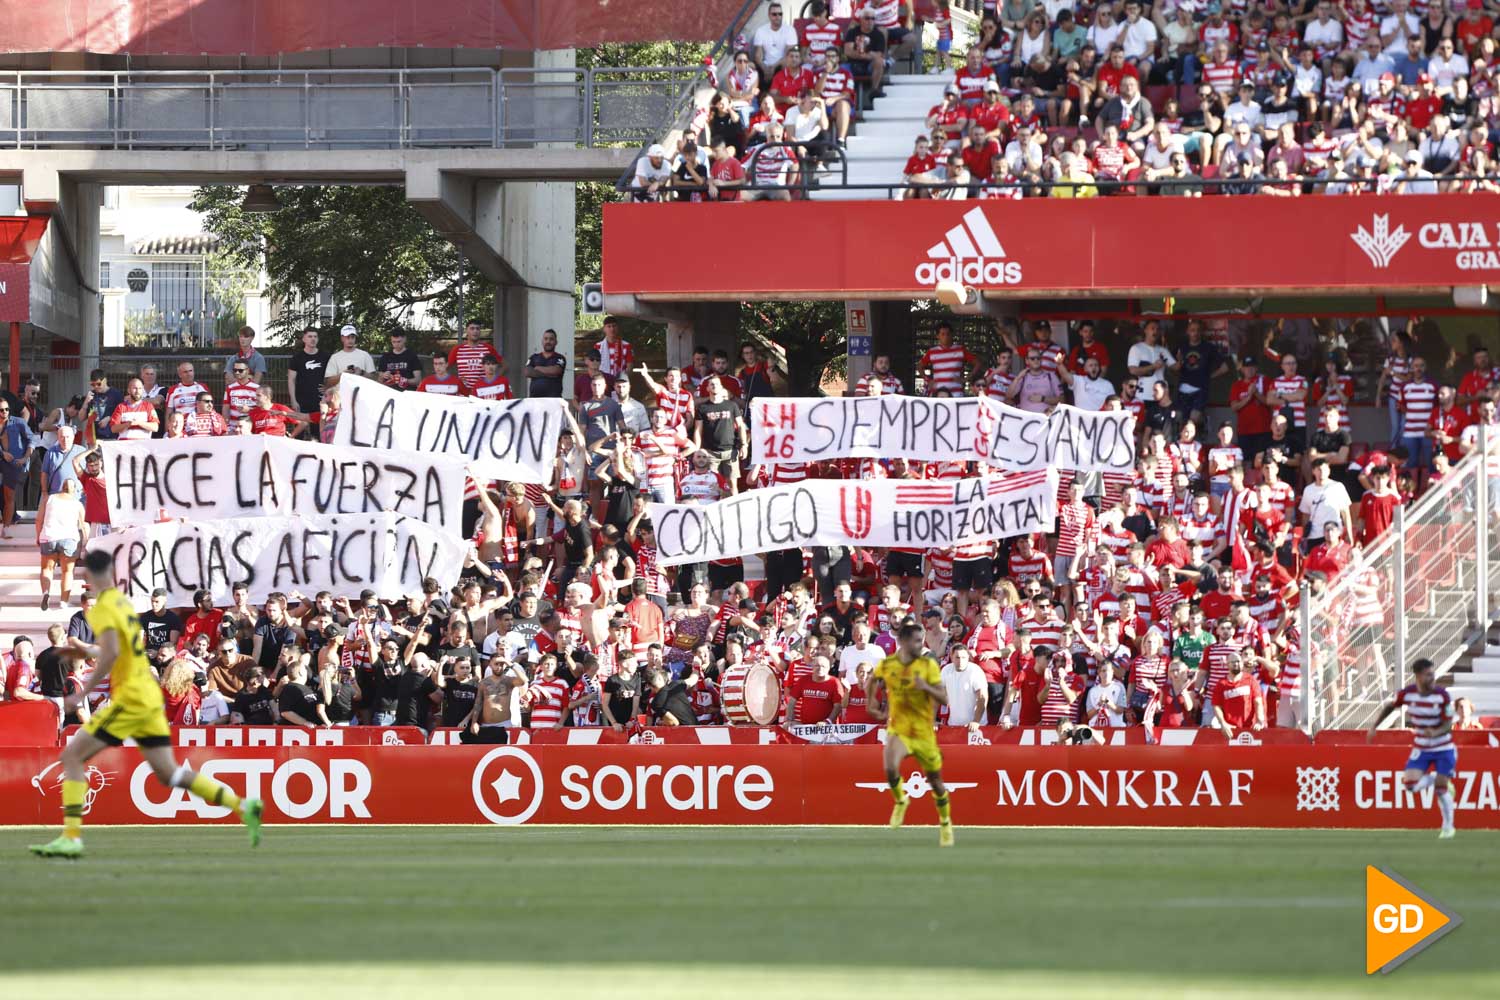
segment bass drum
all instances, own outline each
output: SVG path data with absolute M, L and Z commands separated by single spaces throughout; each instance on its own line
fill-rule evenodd
M 770 725 L 775 721 L 781 700 L 781 683 L 777 674 L 768 666 L 762 663 L 742 664 L 725 669 L 720 679 L 721 702 L 725 717 L 732 725 Z

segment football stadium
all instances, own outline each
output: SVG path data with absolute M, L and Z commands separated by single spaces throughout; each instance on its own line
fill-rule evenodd
M 540 991 L 564 997 L 1084 997 L 1500 995 L 1500 896 L 1500 236 L 1500 4 L 1493 0 L 700 0 L 372 0 L 293 5 L 258 0 L 0 0 L 0 874 L 0 997 L 405 997 L 441 992 Z

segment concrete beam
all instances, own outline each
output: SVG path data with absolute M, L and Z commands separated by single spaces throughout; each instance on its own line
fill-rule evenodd
M 488 277 L 500 284 L 520 283 L 522 279 L 518 271 L 503 257 L 495 229 L 495 205 L 502 197 L 501 182 L 447 172 L 432 164 L 419 164 L 408 169 L 405 180 L 406 200 L 443 236 L 455 245 Z
M 430 166 L 451 174 L 499 180 L 568 181 L 583 179 L 614 180 L 634 161 L 635 150 L 615 148 L 460 149 L 215 151 L 66 150 L 0 150 L 0 179 L 15 184 L 37 168 L 84 181 L 112 185 L 240 184 L 257 183 L 350 183 L 403 184 L 409 170 Z

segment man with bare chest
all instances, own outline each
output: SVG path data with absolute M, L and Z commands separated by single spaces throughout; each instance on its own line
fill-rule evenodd
M 473 710 L 460 735 L 461 742 L 467 744 L 508 744 L 508 730 L 521 727 L 519 693 L 527 685 L 527 678 L 522 670 L 500 655 L 491 656 L 486 674 L 481 681 Z

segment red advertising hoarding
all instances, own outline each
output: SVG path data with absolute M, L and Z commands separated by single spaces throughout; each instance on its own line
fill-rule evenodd
M 1373 292 L 1437 290 L 1500 283 L 1500 196 L 1492 194 L 1395 197 L 1258 197 L 1047 199 L 962 201 L 612 204 L 604 207 L 603 282 L 605 292 L 658 299 L 801 298 L 926 298 L 945 280 L 1009 297 L 1088 293 L 1128 295 L 1248 292 Z M 734 267 L 714 253 L 673 256 L 669 267 L 659 252 L 663 232 L 733 233 Z M 788 227 L 816 238 L 787 240 Z
M 229 748 L 183 754 L 194 767 L 266 802 L 266 821 L 368 824 L 880 824 L 888 818 L 889 802 L 878 747 L 679 747 L 660 745 L 596 748 L 569 746 Z M 1412 797 L 1399 782 L 1408 751 L 1400 747 L 1232 746 L 1210 747 L 955 747 L 946 748 L 944 773 L 959 825 L 1022 825 L 1395 828 L 1427 828 L 1437 823 L 1430 790 Z M 90 763 L 86 822 L 124 824 L 230 821 L 227 812 L 157 783 L 137 752 L 124 748 L 105 752 Z M 51 823 L 57 821 L 60 768 L 52 751 L 0 750 L 0 825 Z M 1500 748 L 1462 750 L 1456 787 L 1459 828 L 1500 828 Z M 933 822 L 926 780 L 909 764 L 910 822 Z

